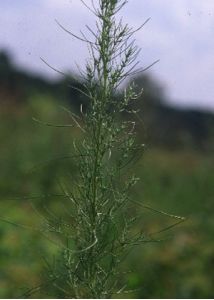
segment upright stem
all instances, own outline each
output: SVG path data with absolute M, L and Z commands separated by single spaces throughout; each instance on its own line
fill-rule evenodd
M 75 154 L 80 158 L 76 161 L 79 172 L 75 184 L 76 189 L 72 191 L 63 191 L 65 195 L 71 202 L 70 210 L 75 220 L 74 225 L 69 223 L 71 233 L 62 232 L 62 240 L 65 235 L 71 246 L 62 247 L 63 251 L 69 254 L 70 259 L 68 263 L 68 255 L 64 255 L 62 265 L 66 267 L 64 271 L 69 279 L 62 284 L 68 284 L 71 296 L 87 298 L 102 298 L 111 297 L 117 287 L 113 284 L 120 258 L 129 250 L 130 245 L 138 243 L 142 239 L 141 234 L 130 237 L 129 219 L 128 204 L 129 199 L 128 194 L 130 188 L 137 181 L 131 177 L 127 176 L 121 180 L 121 171 L 132 159 L 134 151 L 138 148 L 135 144 L 134 126 L 130 128 L 130 122 L 124 121 L 117 122 L 117 118 L 120 113 L 126 110 L 131 100 L 137 97 L 132 88 L 128 88 L 124 97 L 115 101 L 114 96 L 116 89 L 120 84 L 133 69 L 132 65 L 137 53 L 137 48 L 129 40 L 134 32 L 121 22 L 117 22 L 115 16 L 120 9 L 126 4 L 128 0 L 99 0 L 96 9 L 93 0 L 90 1 L 97 17 L 96 28 L 97 32 L 90 31 L 95 38 L 94 42 L 81 39 L 88 43 L 91 56 L 86 66 L 84 90 L 79 90 L 89 98 L 88 109 L 82 115 L 82 122 L 84 129 L 84 137 L 79 146 L 74 146 Z M 86 0 L 81 0 L 84 4 Z

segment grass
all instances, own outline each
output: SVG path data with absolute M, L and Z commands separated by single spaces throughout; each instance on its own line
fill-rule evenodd
M 145 152 L 143 159 L 138 163 L 136 170 L 142 178 L 142 183 L 137 186 L 133 192 L 136 200 L 144 199 L 145 202 L 156 208 L 175 214 L 187 216 L 188 220 L 173 231 L 162 235 L 166 240 L 158 244 L 147 244 L 143 247 L 134 251 L 127 259 L 121 268 L 125 270 L 133 268 L 134 272 L 123 276 L 128 280 L 130 289 L 140 288 L 124 297 L 173 298 L 207 298 L 212 297 L 213 259 L 214 261 L 213 251 L 214 245 L 213 241 L 214 217 L 213 191 L 214 169 L 213 157 L 200 153 L 188 151 L 173 152 L 151 148 Z M 62 134 L 54 129 L 36 126 L 29 117 L 29 111 L 33 115 L 45 109 L 41 106 L 48 104 L 44 102 L 36 107 L 31 104 L 21 110 L 22 115 L 20 119 L 20 110 L 14 114 L 1 115 L 2 124 L 0 129 L 1 145 L 0 154 L 2 161 L 0 172 L 1 184 L 0 202 L 1 216 L 9 220 L 30 225 L 35 225 L 41 222 L 41 218 L 34 211 L 27 200 L 22 198 L 15 200 L 10 197 L 19 194 L 24 197 L 32 190 L 35 194 L 56 189 L 54 183 L 47 180 L 54 170 L 48 165 L 43 166 L 35 171 L 32 186 L 32 177 L 26 176 L 26 171 L 40 161 L 46 160 L 53 156 L 61 155 L 62 151 L 57 142 L 59 137 L 63 145 L 69 149 L 68 137 L 69 132 Z M 0 232 L 1 245 L 0 250 L 0 262 L 1 266 L 0 283 L 0 298 L 11 298 L 16 297 L 24 291 L 19 288 L 31 287 L 43 278 L 42 270 L 44 263 L 40 253 L 45 253 L 51 260 L 57 248 L 35 232 L 16 227 L 2 222 Z M 152 213 L 143 211 L 142 226 L 149 231 L 154 231 L 169 223 L 168 219 L 158 217 Z M 53 100 L 49 99 L 49 111 L 59 121 L 60 116 L 56 115 L 56 106 Z M 56 165 L 54 172 L 60 172 L 61 165 Z M 53 202 L 52 207 L 57 209 L 57 204 Z M 34 138 L 32 139 L 32 129 Z

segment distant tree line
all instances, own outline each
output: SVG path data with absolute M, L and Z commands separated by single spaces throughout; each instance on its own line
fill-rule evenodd
M 169 106 L 166 101 L 166 97 L 163 87 L 147 73 L 133 79 L 136 85 L 139 90 L 143 88 L 143 93 L 140 99 L 138 99 L 132 108 L 138 111 L 138 117 L 135 121 L 137 125 L 139 138 L 148 145 L 168 148 L 172 150 L 185 148 L 193 149 L 197 151 L 213 151 L 214 145 L 214 114 L 194 109 L 182 109 Z M 68 101 L 78 113 L 81 103 L 86 109 L 88 100 L 78 91 L 83 88 L 84 83 L 74 74 L 68 74 L 60 79 L 54 81 L 50 81 L 37 75 L 19 69 L 13 64 L 11 59 L 7 52 L 3 51 L 0 54 L 0 107 L 3 103 L 15 105 L 25 104 L 28 98 L 35 94 L 48 94 L 61 101 Z M 120 102 L 120 95 L 121 91 L 120 90 L 116 96 Z M 126 118 L 126 113 L 122 117 Z

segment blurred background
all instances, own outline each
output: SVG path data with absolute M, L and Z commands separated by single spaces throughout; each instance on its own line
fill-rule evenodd
M 137 104 L 143 123 L 138 124 L 137 129 L 138 139 L 147 145 L 144 154 L 134 169 L 142 180 L 133 191 L 134 198 L 157 209 L 173 214 L 188 217 L 185 222 L 162 235 L 164 241 L 137 248 L 125 261 L 123 268 L 133 270 L 130 274 L 124 275 L 130 289 L 137 290 L 124 296 L 132 298 L 212 298 L 214 278 L 214 243 L 213 239 L 214 225 L 214 98 L 214 41 L 212 37 L 214 26 L 214 1 L 182 0 L 132 0 L 123 12 L 124 20 L 134 26 L 138 26 L 150 16 L 151 20 L 136 36 L 136 42 L 142 49 L 139 59 L 144 67 L 159 59 L 159 63 L 134 79 L 138 89 L 143 88 L 144 92 Z M 85 98 L 69 86 L 81 87 L 82 82 L 78 74 L 78 68 L 84 68 L 84 62 L 88 55 L 87 48 L 58 28 L 54 20 L 58 20 L 67 28 L 77 33 L 87 24 L 93 26 L 94 19 L 79 1 L 56 0 L 16 1 L 0 1 L 0 9 L 3 13 L 0 20 L 1 30 L 0 39 L 0 219 L 0 298 L 15 298 L 22 294 L 25 290 L 42 282 L 43 278 L 44 257 L 52 260 L 58 249 L 30 227 L 38 227 L 43 221 L 40 212 L 45 206 L 57 207 L 59 199 L 49 196 L 55 193 L 57 179 L 69 170 L 75 171 L 75 167 L 67 157 L 70 153 L 74 138 L 80 138 L 78 129 L 65 129 L 43 126 L 33 121 L 32 117 L 51 123 L 64 124 L 69 121 L 66 112 L 61 109 L 61 105 L 71 108 L 74 112 L 79 113 L 80 104 L 88 105 Z M 142 220 L 142 225 L 148 233 L 158 230 L 173 223 L 174 221 L 145 210 Z M 42 62 L 39 57 L 43 58 L 53 67 L 66 73 L 66 76 L 61 76 Z M 25 223 L 26 227 L 14 225 Z M 58 297 L 50 292 L 50 297 Z

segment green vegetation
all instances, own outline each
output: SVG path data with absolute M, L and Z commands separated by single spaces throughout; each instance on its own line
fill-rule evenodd
M 87 28 L 93 39 L 89 37 L 77 38 L 87 43 L 90 56 L 83 71 L 83 87 L 77 90 L 89 101 L 86 109 L 81 102 L 79 116 L 66 108 L 62 108 L 70 116 L 70 122 L 56 125 L 34 119 L 41 125 L 66 129 L 74 127 L 79 130 L 80 138 L 72 139 L 73 145 L 70 151 L 70 158 L 74 165 L 75 171 L 71 170 L 61 176 L 57 173 L 58 183 L 58 191 L 54 197 L 58 199 L 56 212 L 46 207 L 44 217 L 45 227 L 41 233 L 50 239 L 59 247 L 60 253 L 53 264 L 47 261 L 47 280 L 42 282 L 41 289 L 46 296 L 48 288 L 62 297 L 75 298 L 110 298 L 115 294 L 119 294 L 127 288 L 120 281 L 119 266 L 132 248 L 145 242 L 154 241 L 153 236 L 147 236 L 143 229 L 138 229 L 133 232 L 135 224 L 142 217 L 137 214 L 130 196 L 130 189 L 139 181 L 134 174 L 127 174 L 126 168 L 132 161 L 136 159 L 144 147 L 142 143 L 137 142 L 135 124 L 132 119 L 122 120 L 122 113 L 126 112 L 132 116 L 137 113 L 129 107 L 139 97 L 134 90 L 134 84 L 129 84 L 120 98 L 116 97 L 118 88 L 122 82 L 130 76 L 142 70 L 137 69 L 135 61 L 139 51 L 133 40 L 133 35 L 137 31 L 122 23 L 122 19 L 117 22 L 117 14 L 127 2 L 122 0 L 101 0 L 96 6 L 91 1 L 93 8 L 89 9 L 96 17 L 96 29 Z M 64 30 L 63 26 L 58 23 Z
M 133 192 L 136 199 L 140 201 L 143 197 L 144 201 L 155 208 L 182 215 L 187 216 L 188 220 L 173 231 L 161 235 L 167 240 L 157 244 L 145 244 L 143 248 L 130 254 L 122 268 L 134 271 L 123 276 L 128 280 L 130 289 L 141 288 L 125 297 L 172 297 L 207 298 L 212 297 L 213 259 L 213 230 L 214 226 L 213 205 L 213 193 L 214 167 L 213 156 L 190 150 L 171 151 L 151 147 L 144 155 L 143 159 L 138 164 L 138 172 L 142 179 L 142 184 L 136 186 Z M 56 100 L 39 96 L 21 107 L 17 106 L 15 111 L 10 109 L 1 111 L 1 127 L 0 134 L 2 146 L 0 150 L 1 162 L 0 176 L 1 180 L 1 217 L 10 221 L 36 227 L 41 223 L 41 218 L 35 211 L 28 200 L 23 198 L 32 195 L 47 195 L 54 192 L 54 174 L 62 174 L 68 166 L 69 160 L 62 165 L 63 160 L 59 164 L 50 162 L 33 169 L 40 162 L 47 161 L 65 154 L 65 148 L 69 153 L 70 141 L 70 133 L 63 130 L 39 126 L 33 122 L 29 116 L 46 116 L 46 119 L 57 122 L 65 120 L 65 116 L 60 115 Z M 44 256 L 52 260 L 57 248 L 37 232 L 1 222 L 0 239 L 1 237 L 0 258 L 1 271 L 0 280 L 0 298 L 16 297 L 24 293 L 26 289 L 41 283 L 43 278 Z M 157 231 L 169 220 L 147 211 L 143 211 L 142 224 L 147 232 Z M 54 207 L 57 199 L 33 199 L 34 206 L 40 209 L 42 203 Z M 50 293 L 51 298 L 57 296 Z M 42 296 L 38 292 L 36 296 Z M 16 199 L 18 193 L 20 198 Z M 72 136 L 77 133 L 73 132 Z
M 125 96 L 116 92 L 118 84 L 126 78 L 127 73 L 134 73 L 132 68 L 137 50 L 133 44 L 126 45 L 133 32 L 127 26 L 117 25 L 114 18 L 117 1 L 105 0 L 95 13 L 100 20 L 94 44 L 90 43 L 92 57 L 86 67 L 85 81 L 79 81 L 72 76 L 63 82 L 50 83 L 37 77 L 30 76 L 14 69 L 6 54 L 0 54 L 0 81 L 1 121 L 0 138 L 2 146 L 0 150 L 1 162 L 0 176 L 1 224 L 0 237 L 1 241 L 0 256 L 1 271 L 0 278 L 0 297 L 14 298 L 19 296 L 60 298 L 69 297 L 104 297 L 169 298 L 212 297 L 212 282 L 213 244 L 212 237 L 213 225 L 213 159 L 211 155 L 213 143 L 212 133 L 213 115 L 196 112 L 182 112 L 164 105 L 164 94 L 159 86 L 147 76 L 135 78 L 126 89 Z M 128 164 L 136 155 L 146 137 L 149 147 L 132 171 Z M 145 92 L 140 102 L 132 102 L 137 98 L 133 88 L 136 84 L 139 92 L 143 86 Z M 69 79 L 74 88 L 69 92 L 65 85 Z M 173 215 L 185 215 L 188 219 L 184 224 L 180 218 Z M 74 103 L 70 111 L 62 107 L 69 107 L 71 98 Z M 143 180 L 136 186 L 137 180 L 133 172 Z M 144 247 L 128 248 L 142 242 Z M 170 231 L 179 221 L 181 225 L 174 231 Z M 136 112 L 140 106 L 141 110 L 136 119 Z M 71 119 L 76 126 L 69 126 Z M 137 120 L 143 118 L 143 126 Z M 119 56 L 121 60 L 113 60 Z M 121 172 L 125 164 L 125 172 Z M 139 219 L 131 218 L 139 215 Z M 131 188 L 131 203 L 129 196 Z M 141 107 L 144 102 L 145 110 Z

